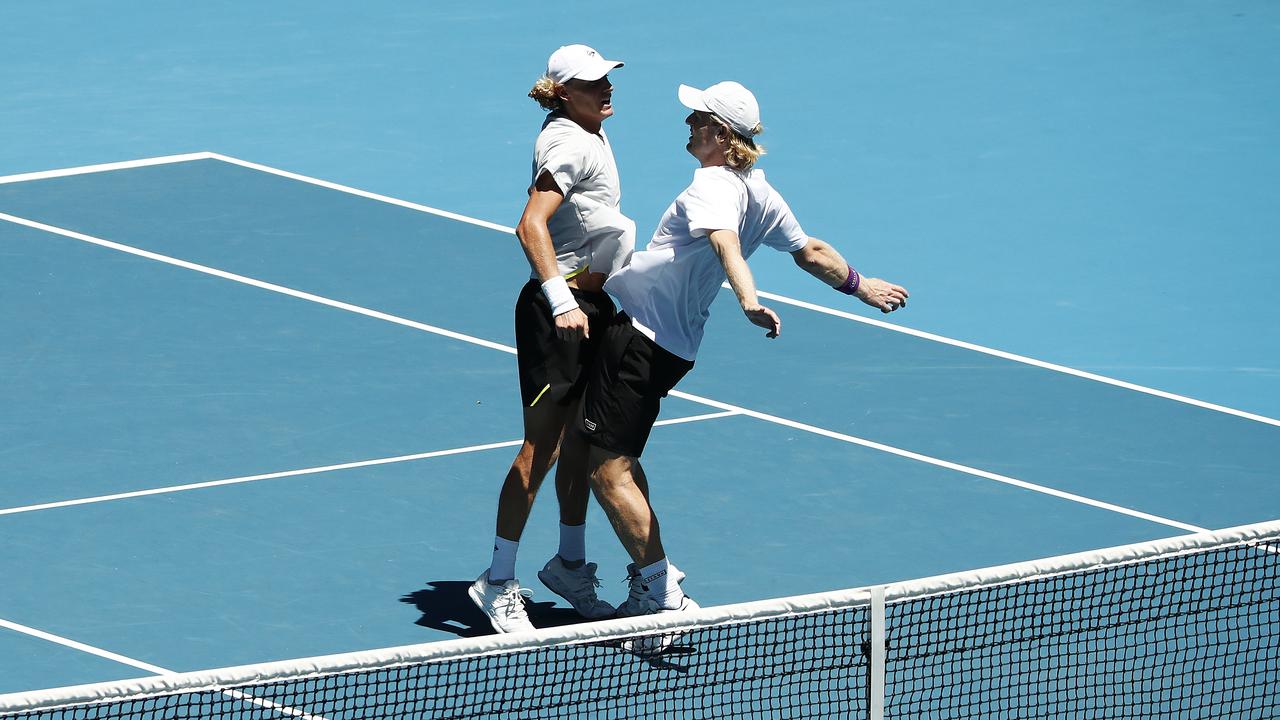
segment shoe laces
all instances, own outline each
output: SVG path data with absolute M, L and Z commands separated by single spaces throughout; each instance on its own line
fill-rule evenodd
M 500 610 L 508 617 L 528 617 L 523 602 L 524 598 L 532 599 L 534 591 L 524 588 L 514 588 L 502 591 L 495 600 L 495 609 Z
M 580 580 L 580 584 L 577 589 L 584 594 L 589 593 L 595 595 L 595 589 L 601 587 L 601 581 L 594 575 L 584 577 Z
M 570 586 L 570 590 L 577 594 L 585 594 L 589 593 L 594 594 L 594 589 L 602 586 L 596 574 L 587 568 L 590 566 L 584 565 L 582 568 L 574 569 L 565 568 L 564 577 L 567 579 Z
M 628 602 L 635 604 L 641 602 L 647 595 L 647 587 L 643 584 L 641 576 L 638 574 L 630 574 L 622 580 L 629 585 Z

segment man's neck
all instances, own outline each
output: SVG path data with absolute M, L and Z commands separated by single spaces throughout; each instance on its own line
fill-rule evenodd
M 596 135 L 601 135 L 602 120 L 597 120 L 593 121 L 575 117 L 562 110 L 560 114 L 564 117 L 577 125 L 587 132 Z

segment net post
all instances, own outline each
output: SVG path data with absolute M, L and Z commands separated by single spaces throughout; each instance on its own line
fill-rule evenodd
M 870 622 L 870 653 L 868 694 L 869 706 L 869 720 L 883 720 L 884 714 L 885 679 L 885 656 L 886 652 L 885 633 L 885 586 L 876 586 L 871 589 Z

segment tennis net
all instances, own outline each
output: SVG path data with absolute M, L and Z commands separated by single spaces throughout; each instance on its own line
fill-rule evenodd
M 0 718 L 293 718 L 336 720 L 379 718 L 1280 718 L 1280 521 L 889 585 L 537 631 L 5 696 L 0 696 Z M 657 636 L 671 645 L 661 655 L 640 655 L 632 641 Z

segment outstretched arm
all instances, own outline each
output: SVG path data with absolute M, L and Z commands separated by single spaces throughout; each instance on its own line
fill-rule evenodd
M 748 320 L 754 324 L 767 330 L 766 337 L 775 338 L 780 334 L 781 326 L 780 318 L 770 309 L 759 304 L 753 277 L 747 264 L 741 253 L 740 241 L 736 232 L 729 230 L 713 230 L 709 236 L 710 243 L 720 260 L 726 272 L 727 279 L 736 296 Z
M 856 296 L 865 303 L 887 313 L 905 307 L 909 294 L 905 288 L 877 278 L 859 277 L 834 247 L 816 238 L 810 238 L 804 248 L 791 253 L 796 265 L 831 287 Z

